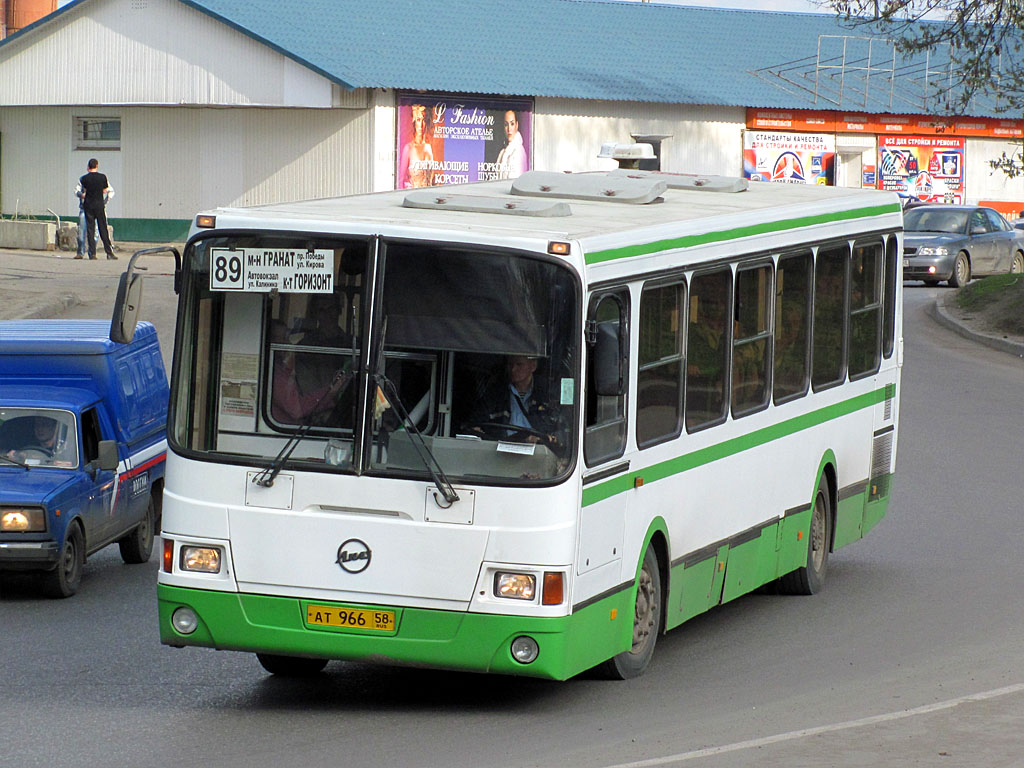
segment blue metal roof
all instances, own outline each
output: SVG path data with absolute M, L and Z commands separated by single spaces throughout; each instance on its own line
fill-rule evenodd
M 948 111 L 939 96 L 948 83 L 947 56 L 942 50 L 912 60 L 894 59 L 892 47 L 872 25 L 853 25 L 834 15 L 754 11 L 601 0 L 446 0 L 436 3 L 408 0 L 180 0 L 347 88 L 386 88 L 448 92 L 557 97 L 581 99 L 776 108 L 839 109 L 849 111 L 934 114 Z M 967 112 L 976 116 L 996 116 L 995 103 L 979 100 Z M 53 18 L 54 14 L 19 32 L 15 38 Z M 58 14 L 90 0 L 75 0 Z

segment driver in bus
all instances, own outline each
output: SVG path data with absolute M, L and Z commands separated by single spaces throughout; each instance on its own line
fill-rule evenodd
M 543 387 L 535 375 L 538 365 L 538 358 L 517 355 L 507 357 L 504 368 L 505 376 L 486 389 L 473 413 L 467 426 L 472 432 L 497 434 L 502 437 L 510 437 L 528 442 L 553 445 L 557 443 L 557 412 L 545 402 Z M 501 425 L 509 425 L 510 429 L 501 429 Z

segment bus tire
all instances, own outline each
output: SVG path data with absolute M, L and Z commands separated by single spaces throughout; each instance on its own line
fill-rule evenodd
M 833 515 L 827 485 L 823 478 L 817 492 L 812 514 L 808 543 L 807 565 L 783 576 L 778 581 L 780 594 L 799 595 L 812 595 L 817 593 L 823 588 L 827 574 Z
M 121 557 L 126 564 L 139 564 L 148 562 L 152 552 L 154 541 L 155 505 L 151 494 L 148 499 L 146 512 L 140 524 L 118 541 Z
M 600 665 L 599 670 L 602 676 L 608 679 L 624 680 L 638 677 L 644 673 L 652 658 L 657 638 L 661 628 L 662 602 L 662 588 L 659 564 L 653 547 L 649 545 L 645 553 L 638 580 L 634 615 L 633 642 L 631 649 L 620 653 Z
M 57 566 L 53 570 L 43 574 L 41 580 L 42 591 L 51 598 L 66 598 L 76 594 L 81 581 L 85 558 L 85 547 L 82 532 L 77 522 L 73 522 L 67 531 Z
M 257 658 L 264 669 L 271 674 L 284 677 L 307 677 L 319 673 L 329 661 L 324 659 L 257 653 Z

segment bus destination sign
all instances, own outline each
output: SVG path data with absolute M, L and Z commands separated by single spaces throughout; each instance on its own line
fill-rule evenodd
M 334 289 L 334 262 L 333 251 L 325 249 L 314 250 L 241 248 L 211 248 L 210 291 L 266 292 L 277 291 L 283 293 L 332 293 Z

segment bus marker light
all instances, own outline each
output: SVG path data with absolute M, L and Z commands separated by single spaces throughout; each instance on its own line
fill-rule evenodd
M 500 597 L 532 601 L 535 595 L 536 577 L 530 574 L 505 572 L 500 572 L 495 574 L 494 589 L 495 596 Z
M 797 539 L 798 541 L 802 541 L 803 536 L 803 532 L 802 531 L 798 531 L 797 535 Z
M 610 620 L 614 621 L 617 617 L 617 609 L 612 608 L 610 612 Z
M 198 626 L 198 618 L 194 611 L 188 607 L 179 607 L 172 613 L 171 622 L 175 630 L 181 634 L 187 635 L 193 633 Z
M 206 573 L 220 573 L 221 559 L 220 549 L 215 547 L 183 546 L 181 549 L 180 566 L 182 570 L 186 571 Z
M 170 574 L 173 570 L 173 557 L 174 541 L 165 538 L 163 541 L 163 571 Z
M 518 662 L 524 664 L 528 664 L 536 660 L 539 654 L 539 648 L 535 640 L 527 636 L 518 636 L 511 644 L 511 652 L 514 659 Z
M 212 215 L 198 215 L 196 218 L 196 226 L 200 228 L 215 228 L 216 224 L 216 217 Z
M 542 602 L 543 605 L 560 605 L 563 601 L 563 574 L 560 572 L 545 572 Z
M 568 242 L 552 241 L 548 245 L 548 253 L 554 255 L 568 255 L 570 251 L 570 245 Z
M 643 477 L 637 476 L 634 480 L 634 488 L 638 488 L 644 485 L 644 481 Z

